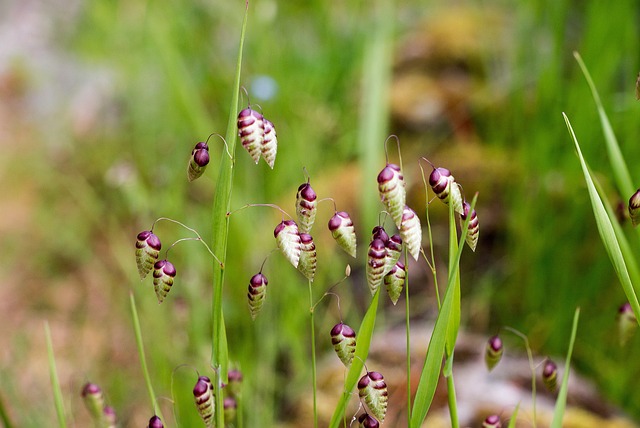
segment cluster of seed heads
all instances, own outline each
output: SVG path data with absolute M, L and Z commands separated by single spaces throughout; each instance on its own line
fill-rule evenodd
M 242 145 L 250 155 L 253 161 L 257 164 L 261 156 L 272 170 L 273 170 L 277 152 L 277 138 L 274 125 L 260 113 L 254 110 L 250 106 L 239 112 L 237 123 L 240 138 Z
M 81 393 L 85 406 L 89 412 L 96 426 L 107 428 L 115 428 L 117 425 L 117 419 L 115 410 L 111 406 L 105 405 L 104 395 L 101 389 L 98 385 L 92 383 L 88 383 L 84 385 Z
M 162 303 L 166 297 L 172 286 L 176 275 L 176 270 L 173 264 L 166 259 L 158 260 L 161 247 L 161 243 L 158 237 L 150 231 L 142 231 L 137 235 L 136 246 L 136 261 L 141 279 L 144 279 L 153 269 L 153 279 L 154 289 L 159 302 Z
M 215 398 L 213 385 L 209 377 L 205 376 L 199 376 L 193 389 L 194 400 L 196 405 L 197 410 L 206 427 L 211 428 L 215 426 Z M 242 374 L 238 369 L 233 369 L 228 372 L 228 377 L 229 383 L 222 386 L 226 394 L 223 400 L 223 410 L 225 423 L 232 424 L 236 417 L 237 405 L 241 392 Z

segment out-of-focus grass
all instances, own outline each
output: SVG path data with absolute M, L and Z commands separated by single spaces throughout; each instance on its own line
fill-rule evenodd
M 32 161 L 29 179 L 39 191 L 32 232 L 40 244 L 21 247 L 12 239 L 17 254 L 29 255 L 24 278 L 28 289 L 46 288 L 39 296 L 17 301 L 50 320 L 68 410 L 79 424 L 85 419 L 78 392 L 87 379 L 100 384 L 126 423 L 142 426 L 151 415 L 138 365 L 128 311 L 128 290 L 135 290 L 149 363 L 165 416 L 171 414 L 169 402 L 172 370 L 185 363 L 207 375 L 210 348 L 209 337 L 210 260 L 197 243 L 182 243 L 170 252 L 179 274 L 167 301 L 158 306 L 148 280 L 139 285 L 132 251 L 134 235 L 160 216 L 173 217 L 209 236 L 209 210 L 218 161 L 212 161 L 205 177 L 188 186 L 185 179 L 188 154 L 195 143 L 225 129 L 243 2 L 110 2 L 84 1 L 79 25 L 62 41 L 85 62 L 111 70 L 116 86 L 114 126 L 78 136 L 66 135 L 58 155 L 35 159 L 17 152 L 15 159 Z M 632 1 L 602 2 L 526 1 L 517 4 L 491 3 L 508 19 L 512 46 L 500 60 L 506 75 L 486 84 L 508 94 L 506 101 L 472 112 L 482 146 L 511 158 L 510 176 L 464 185 L 471 190 L 484 185 L 499 195 L 480 194 L 478 205 L 481 227 L 479 253 L 463 262 L 473 273 L 463 275 L 463 311 L 481 305 L 491 326 L 509 325 L 528 333 L 534 350 L 547 354 L 564 354 L 574 308 L 579 304 L 583 314 L 574 354 L 575 365 L 601 385 L 603 393 L 639 418 L 640 397 L 632 383 L 640 373 L 634 358 L 640 350 L 637 339 L 620 351 L 614 333 L 614 314 L 624 298 L 597 235 L 580 172 L 560 112 L 565 110 L 580 133 L 585 156 L 598 171 L 596 160 L 606 155 L 595 107 L 571 52 L 578 49 L 592 74 L 629 164 L 639 157 L 633 84 L 638 68 L 638 6 Z M 273 201 L 292 214 L 296 187 L 305 180 L 301 167 L 308 169 L 313 187 L 347 205 L 352 186 L 376 186 L 351 182 L 353 163 L 358 157 L 357 138 L 364 45 L 375 29 L 368 25 L 372 13 L 365 2 L 282 2 L 259 0 L 251 3 L 243 79 L 255 104 L 276 124 L 280 145 L 275 170 L 253 165 L 245 152 L 238 151 L 232 206 Z M 273 245 L 272 232 L 280 217 L 264 207 L 241 211 L 231 216 L 225 310 L 231 360 L 241 362 L 251 403 L 244 426 L 272 426 L 288 412 L 293 399 L 311 393 L 305 281 L 274 253 L 265 266 L 270 285 L 265 306 L 255 323 L 249 319 L 245 296 L 250 272 L 256 271 Z M 0 368 L 10 395 L 2 398 L 18 426 L 42 425 L 54 415 L 52 405 L 24 400 L 22 376 L 10 365 Z M 346 260 L 323 236 L 317 236 L 320 266 L 315 285 L 324 289 L 342 277 Z M 183 426 L 196 426 L 198 418 L 190 395 L 196 376 L 189 366 L 175 372 L 176 409 Z M 396 7 L 398 39 L 441 6 L 412 0 Z M 505 211 L 490 249 L 483 245 L 483 214 L 494 215 L 482 200 L 497 200 Z M 335 321 L 335 303 L 326 299 L 316 310 L 320 349 L 327 349 L 323 334 Z M 393 128 L 409 151 L 429 156 L 436 146 L 415 146 L 429 137 Z M 343 284 L 342 311 L 346 321 L 358 326 L 363 307 L 346 297 L 350 284 Z M 275 97 L 261 100 L 253 84 L 258 76 L 268 76 L 278 85 Z M 39 350 L 19 331 L 15 333 L 13 362 Z M 184 232 L 168 224 L 158 226 L 165 248 Z M 321 205 L 316 234 L 321 235 L 333 208 Z M 82 330 L 76 342 L 64 336 L 65 325 Z M 212 158 L 225 155 L 218 139 L 210 142 Z M 107 179 L 109 172 L 124 171 L 122 184 L 115 185 Z M 441 158 L 455 172 L 457 159 Z M 495 259 L 480 258 L 485 248 Z M 62 360 L 82 362 L 71 368 Z M 405 171 L 413 167 L 405 158 Z

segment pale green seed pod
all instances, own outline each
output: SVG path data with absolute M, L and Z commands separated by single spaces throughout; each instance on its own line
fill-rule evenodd
M 145 278 L 152 269 L 158 259 L 161 248 L 161 243 L 157 236 L 150 231 L 142 231 L 137 235 L 135 256 L 138 270 L 141 280 Z
M 406 272 L 404 264 L 398 261 L 388 274 L 384 275 L 384 283 L 386 287 L 387 292 L 393 304 L 396 305 L 396 304 L 403 289 L 406 278 Z
M 209 378 L 205 376 L 200 376 L 197 381 L 193 391 L 194 399 L 198 412 L 207 428 L 213 428 L 215 423 L 214 417 L 215 413 L 214 399 L 213 386 Z
M 556 391 L 557 387 L 557 377 L 558 373 L 557 366 L 551 359 L 547 358 L 544 364 L 542 372 L 542 377 L 543 383 L 548 390 L 552 393 Z
M 191 157 L 188 164 L 187 173 L 188 180 L 191 182 L 202 176 L 210 160 L 207 142 L 198 142 L 192 151 Z
M 370 243 L 369 248 L 366 269 L 367 284 L 373 296 L 383 281 L 384 274 L 386 253 L 386 248 L 383 241 L 380 239 L 375 239 Z
M 243 147 L 247 150 L 253 161 L 257 164 L 261 156 L 261 148 L 265 134 L 264 121 L 263 115 L 249 107 L 244 109 L 239 113 L 237 123 L 240 139 Z
M 301 252 L 298 266 L 298 270 L 310 281 L 313 282 L 317 265 L 317 254 L 315 245 L 312 236 L 307 233 L 301 233 L 299 234 L 301 245 Z
M 485 349 L 485 355 L 484 357 L 487 368 L 490 371 L 496 366 L 501 359 L 503 354 L 503 345 L 502 340 L 497 335 L 490 338 L 487 343 Z
M 331 232 L 333 237 L 342 249 L 346 251 L 350 255 L 355 258 L 356 256 L 356 238 L 355 229 L 352 220 L 346 212 L 336 212 L 333 217 L 329 220 L 328 227 Z
M 355 355 L 356 341 L 356 333 L 351 327 L 341 322 L 333 327 L 331 331 L 331 340 L 335 351 L 339 358 L 346 367 L 350 365 Z
M 383 422 L 386 415 L 388 402 L 388 395 L 387 386 L 382 375 L 378 372 L 368 372 L 359 380 L 358 385 L 359 395 L 365 402 L 370 411 L 378 421 Z
M 296 196 L 296 211 L 299 228 L 300 233 L 309 233 L 315 221 L 317 210 L 317 195 L 308 182 L 299 186 Z
M 153 277 L 154 289 L 159 303 L 163 302 L 171 288 L 173 284 L 176 273 L 175 266 L 165 259 L 155 263 L 154 268 Z
M 482 428 L 501 428 L 502 426 L 500 418 L 498 415 L 489 415 L 483 422 Z
M 404 207 L 406 203 L 406 196 L 405 183 L 399 166 L 394 164 L 387 164 L 383 170 L 379 174 L 377 179 L 380 197 L 382 202 L 393 219 L 397 227 L 400 228 Z
M 394 267 L 398 261 L 401 255 L 403 241 L 400 234 L 394 235 L 385 242 L 385 246 L 387 251 L 385 261 L 385 275 L 387 275 Z
M 631 220 L 634 227 L 640 224 L 640 188 L 630 197 L 629 202 L 628 209 Z
M 83 388 L 81 393 L 85 406 L 89 412 L 91 416 L 94 421 L 101 421 L 103 418 L 103 411 L 105 404 L 103 393 L 101 389 L 98 385 L 91 383 L 87 383 Z
M 380 424 L 379 423 L 375 418 L 370 415 L 365 413 L 366 414 L 361 414 L 358 419 L 359 425 L 360 428 L 379 428 Z
M 459 184 L 456 182 L 454 177 L 448 169 L 439 167 L 433 170 L 429 177 L 429 182 L 435 194 L 447 205 L 451 202 L 453 205 L 454 211 L 459 214 L 463 214 L 462 204 L 463 200 Z
M 463 213 L 460 218 L 461 218 L 461 224 L 465 221 L 470 214 L 470 219 L 468 225 L 467 235 L 465 240 L 470 249 L 475 252 L 476 247 L 478 242 L 479 234 L 479 223 L 475 208 L 469 214 L 470 208 L 470 204 L 464 200 L 463 205 Z
M 416 213 L 412 209 L 405 205 L 402 222 L 400 229 L 400 234 L 404 243 L 407 247 L 408 251 L 417 262 L 420 253 L 422 236 L 422 231 L 420 221 Z
M 247 294 L 249 307 L 252 319 L 255 320 L 263 305 L 266 295 L 266 289 L 268 284 L 268 280 L 262 273 L 258 273 L 251 278 Z
M 631 306 L 629 302 L 627 302 L 619 308 L 617 320 L 620 344 L 623 347 L 633 335 L 637 329 L 638 325 L 636 318 L 634 314 Z
M 263 117 L 264 127 L 264 133 L 262 142 L 261 147 L 261 156 L 269 166 L 273 170 L 277 153 L 277 138 L 275 128 L 272 122 Z
M 292 220 L 284 220 L 274 229 L 274 236 L 276 239 L 278 248 L 279 248 L 285 257 L 296 269 L 298 266 L 301 253 L 301 242 L 297 224 Z

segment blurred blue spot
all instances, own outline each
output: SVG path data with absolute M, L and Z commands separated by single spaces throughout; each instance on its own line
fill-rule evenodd
M 266 101 L 274 98 L 278 91 L 278 86 L 276 82 L 271 76 L 261 75 L 254 78 L 251 84 L 251 88 L 250 92 L 252 96 L 259 100 Z

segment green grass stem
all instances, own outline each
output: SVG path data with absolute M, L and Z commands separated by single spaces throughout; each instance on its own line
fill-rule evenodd
M 562 420 L 565 412 L 568 389 L 568 382 L 570 370 L 571 359 L 576 337 L 580 311 L 580 307 L 576 308 L 573 320 L 571 335 L 567 353 L 563 378 L 556 402 L 553 419 L 550 428 L 562 428 Z
M 309 279 L 308 283 L 309 295 L 310 328 L 311 342 L 312 380 L 313 392 L 313 403 L 314 427 L 317 428 L 318 426 L 317 392 L 317 370 L 316 357 L 315 334 L 315 308 L 313 298 L 312 282 Z
M 459 428 L 459 422 L 457 410 L 457 403 L 455 389 L 455 385 L 453 376 L 452 372 L 447 378 L 447 388 L 448 404 L 451 423 L 452 428 Z M 453 354 L 451 354 L 450 360 L 453 361 Z
M 5 428 L 13 428 L 14 426 L 10 419 L 7 411 L 5 406 L 3 397 L 0 394 L 0 420 Z
M 45 321 L 44 325 L 46 344 L 47 348 L 49 369 L 54 400 L 59 428 L 65 428 L 67 426 L 62 392 L 57 372 L 54 352 L 49 324 Z
M 510 327 L 504 327 L 504 329 L 514 334 L 523 340 L 527 354 L 530 369 L 531 373 L 532 402 L 533 410 L 533 418 L 532 422 L 533 428 L 536 428 L 537 424 L 537 411 L 536 404 L 537 400 L 536 379 L 536 368 L 533 360 L 533 356 L 532 352 L 527 336 L 515 329 Z
M 411 383 L 411 351 L 410 328 L 410 310 L 409 287 L 409 263 L 405 266 L 406 274 L 404 287 L 405 295 L 405 319 L 406 333 L 405 331 L 406 339 L 406 373 L 407 415 L 411 415 L 411 398 L 412 394 Z M 405 245 L 404 252 L 404 260 L 408 262 L 408 250 Z

